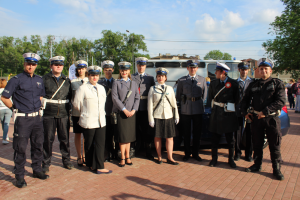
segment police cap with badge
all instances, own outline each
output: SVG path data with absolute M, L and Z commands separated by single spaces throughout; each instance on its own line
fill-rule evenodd
M 242 62 L 238 64 L 238 68 L 244 70 L 250 69 L 248 68 L 250 67 L 246 64 L 248 63 Z
M 166 68 L 160 67 L 155 70 L 155 71 L 157 75 L 163 75 L 167 76 L 167 75 L 169 72 Z
M 56 64 L 57 65 L 64 65 L 64 63 L 65 57 L 61 56 L 56 56 L 54 57 L 53 57 L 49 59 L 50 63 L 50 65 Z
M 89 66 L 87 69 L 88 74 L 91 75 L 98 75 L 102 72 L 102 68 L 98 66 Z
M 197 60 L 188 60 L 187 63 L 187 67 L 198 67 L 199 65 L 199 61 Z
M 101 67 L 104 69 L 105 68 L 114 68 L 114 62 L 109 60 L 106 60 L 101 63 Z
M 126 70 L 130 69 L 131 63 L 130 62 L 122 61 L 123 62 L 119 62 L 118 65 L 120 70 Z
M 34 53 L 24 53 L 23 56 L 24 57 L 24 61 L 25 63 L 34 64 L 38 64 L 39 60 L 41 59 L 39 55 Z
M 147 63 L 148 59 L 145 57 L 139 57 L 135 59 L 137 65 L 147 65 Z
M 83 68 L 87 68 L 88 63 L 86 61 L 82 60 L 79 60 L 75 62 L 75 65 L 76 69 Z
M 267 66 L 271 68 L 272 69 L 274 65 L 274 64 L 270 59 L 266 58 L 262 58 L 257 61 L 258 65 L 258 67 L 263 66 Z
M 230 69 L 226 64 L 222 63 L 216 62 L 216 69 L 214 70 L 221 70 L 226 72 L 227 74 Z

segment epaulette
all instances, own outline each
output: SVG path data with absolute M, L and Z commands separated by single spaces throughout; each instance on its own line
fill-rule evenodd
M 21 73 L 16 75 L 12 78 L 14 78 L 18 79 L 19 78 L 23 75 L 25 74 Z
M 179 79 L 177 80 L 179 81 L 183 81 L 187 80 L 187 76 L 184 76 Z
M 283 83 L 283 81 L 282 80 L 277 78 L 274 78 L 272 79 Z
M 36 74 L 34 75 L 42 79 L 42 76 Z

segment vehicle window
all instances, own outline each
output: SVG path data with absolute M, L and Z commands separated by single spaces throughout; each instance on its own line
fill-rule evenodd
M 152 62 L 147 62 L 147 66 L 145 67 L 149 68 L 153 68 L 154 67 L 154 63 Z
M 226 64 L 230 69 L 229 73 L 228 71 L 228 76 L 233 79 L 237 79 L 239 77 L 238 64 L 236 63 L 226 63 Z
M 162 67 L 167 68 L 180 68 L 180 62 L 156 62 L 155 65 L 156 68 Z
M 200 62 L 199 64 L 199 68 L 205 68 L 205 62 Z M 182 62 L 182 68 L 186 68 L 187 66 L 187 62 Z
M 207 71 L 208 69 L 208 77 L 212 80 L 216 79 L 215 71 L 216 67 L 216 64 L 214 63 L 212 64 L 208 64 Z

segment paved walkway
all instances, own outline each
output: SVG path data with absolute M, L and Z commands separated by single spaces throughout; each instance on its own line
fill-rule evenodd
M 179 161 L 180 165 L 174 166 L 164 163 L 160 165 L 142 158 L 132 158 L 133 166 L 117 167 L 117 162 L 104 164 L 106 168 L 114 171 L 109 175 L 97 175 L 90 172 L 84 167 L 77 167 L 76 162 L 76 153 L 73 140 L 74 133 L 70 133 L 71 148 L 72 160 L 76 168 L 70 171 L 62 167 L 60 151 L 57 139 L 54 144 L 54 153 L 53 164 L 50 168 L 50 179 L 43 181 L 32 177 L 32 173 L 29 146 L 27 150 L 26 179 L 28 186 L 22 189 L 17 188 L 13 185 L 15 182 L 12 170 L 14 165 L 12 160 L 13 156 L 12 143 L 5 145 L 0 144 L 0 199 L 116 199 L 174 199 L 178 198 L 183 199 L 265 199 L 300 199 L 300 181 L 299 177 L 300 161 L 300 115 L 293 112 L 292 110 L 289 114 L 291 119 L 291 127 L 288 135 L 283 137 L 282 148 L 282 155 L 284 162 L 282 166 L 282 171 L 285 177 L 285 181 L 278 181 L 273 179 L 272 172 L 272 166 L 270 161 L 269 150 L 265 148 L 264 155 L 263 170 L 259 173 L 245 173 L 243 168 L 248 167 L 252 164 L 243 160 L 236 162 L 238 167 L 236 169 L 232 169 L 228 166 L 227 161 L 228 151 L 224 149 L 220 150 L 219 165 L 214 168 L 207 166 L 211 158 L 209 150 L 201 150 L 200 154 L 203 159 L 202 163 L 191 159 L 186 163 L 182 162 L 183 152 L 179 151 L 174 151 L 174 159 Z M 9 135 L 12 140 L 13 124 L 11 123 Z

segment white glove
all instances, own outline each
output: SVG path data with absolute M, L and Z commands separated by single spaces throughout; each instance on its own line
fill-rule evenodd
M 154 128 L 155 122 L 149 122 L 149 125 L 153 128 Z
M 179 123 L 179 119 L 175 119 L 175 124 L 177 125 Z

